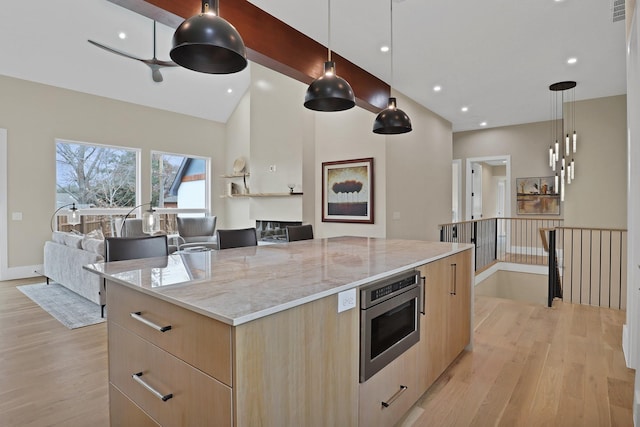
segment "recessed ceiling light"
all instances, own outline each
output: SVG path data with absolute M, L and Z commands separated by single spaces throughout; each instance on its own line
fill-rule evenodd
M 118 37 L 121 39 L 126 39 L 127 36 L 125 32 L 119 32 Z
M 485 121 L 484 121 L 480 123 L 480 126 L 487 126 L 487 122 Z
M 388 52 L 390 50 L 389 46 L 385 45 L 384 45 L 380 47 L 380 51 L 384 53 Z
M 233 91 L 233 89 L 232 88 L 228 88 L 227 91 L 227 93 L 231 94 Z
M 438 85 L 437 85 L 433 87 L 433 90 L 436 92 L 438 92 L 442 90 L 442 87 Z
M 469 108 L 467 106 L 463 106 L 461 109 L 462 112 L 467 112 Z
M 567 61 L 568 64 L 575 64 L 577 62 L 577 58 L 573 57 L 571 59 L 570 57 Z

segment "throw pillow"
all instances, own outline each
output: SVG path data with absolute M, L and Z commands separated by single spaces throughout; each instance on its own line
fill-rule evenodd
M 102 231 L 101 229 L 97 229 L 91 231 L 86 234 L 86 237 L 96 239 L 104 240 L 104 236 Z
M 77 235 L 68 233 L 64 233 L 64 244 L 70 247 L 81 249 L 82 239 L 83 241 L 83 236 L 81 235 Z
M 86 251 L 98 254 L 104 256 L 104 239 L 88 238 L 86 235 L 82 240 L 82 249 L 86 250 Z
M 52 234 L 52 241 L 56 243 L 64 245 L 65 243 L 64 237 L 67 233 L 62 232 L 58 231 L 54 231 Z

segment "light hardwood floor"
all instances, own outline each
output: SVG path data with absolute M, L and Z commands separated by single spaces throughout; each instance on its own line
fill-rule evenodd
M 475 297 L 475 349 L 460 356 L 412 409 L 401 424 L 414 427 L 431 426 L 631 426 L 634 371 L 626 368 L 621 348 L 621 330 L 625 314 L 621 311 L 555 302 L 553 309 L 533 304 L 488 297 Z M 28 280 L 0 282 L 0 427 L 66 426 L 108 427 L 108 411 L 106 323 L 69 331 L 15 288 L 18 284 L 39 282 L 41 278 Z
M 0 426 L 9 427 L 63 426 L 67 427 L 108 426 L 107 334 L 106 323 L 70 330 L 48 314 L 19 291 L 16 286 L 20 284 L 43 282 L 42 278 L 28 280 L 0 282 Z
M 552 310 L 536 304 L 482 296 L 475 299 L 475 327 L 474 350 L 462 354 L 422 397 L 401 423 L 402 427 L 444 426 L 632 426 L 633 387 L 635 371 L 626 368 L 621 343 L 622 324 L 625 320 L 625 312 L 609 309 L 564 303 L 556 299 Z

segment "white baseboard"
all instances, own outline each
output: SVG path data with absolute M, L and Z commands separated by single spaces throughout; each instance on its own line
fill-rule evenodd
M 628 339 L 629 330 L 627 324 L 624 324 L 622 328 L 622 344 L 623 354 L 625 358 L 626 367 L 631 368 L 630 364 L 629 343 L 629 337 Z
M 474 286 L 477 285 L 498 271 L 506 271 L 526 273 L 532 274 L 547 275 L 548 273 L 548 266 L 522 264 L 502 262 L 498 262 L 475 276 Z
M 6 268 L 2 273 L 0 280 L 11 280 L 28 278 L 40 276 L 42 275 L 36 271 L 43 271 L 43 265 L 34 265 L 30 266 L 22 266 L 18 267 Z

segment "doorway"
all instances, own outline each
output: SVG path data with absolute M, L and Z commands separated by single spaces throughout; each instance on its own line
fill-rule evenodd
M 494 217 L 509 217 L 511 213 L 511 178 L 510 155 L 470 158 L 466 159 L 465 184 L 465 213 L 464 217 L 466 221 Z

